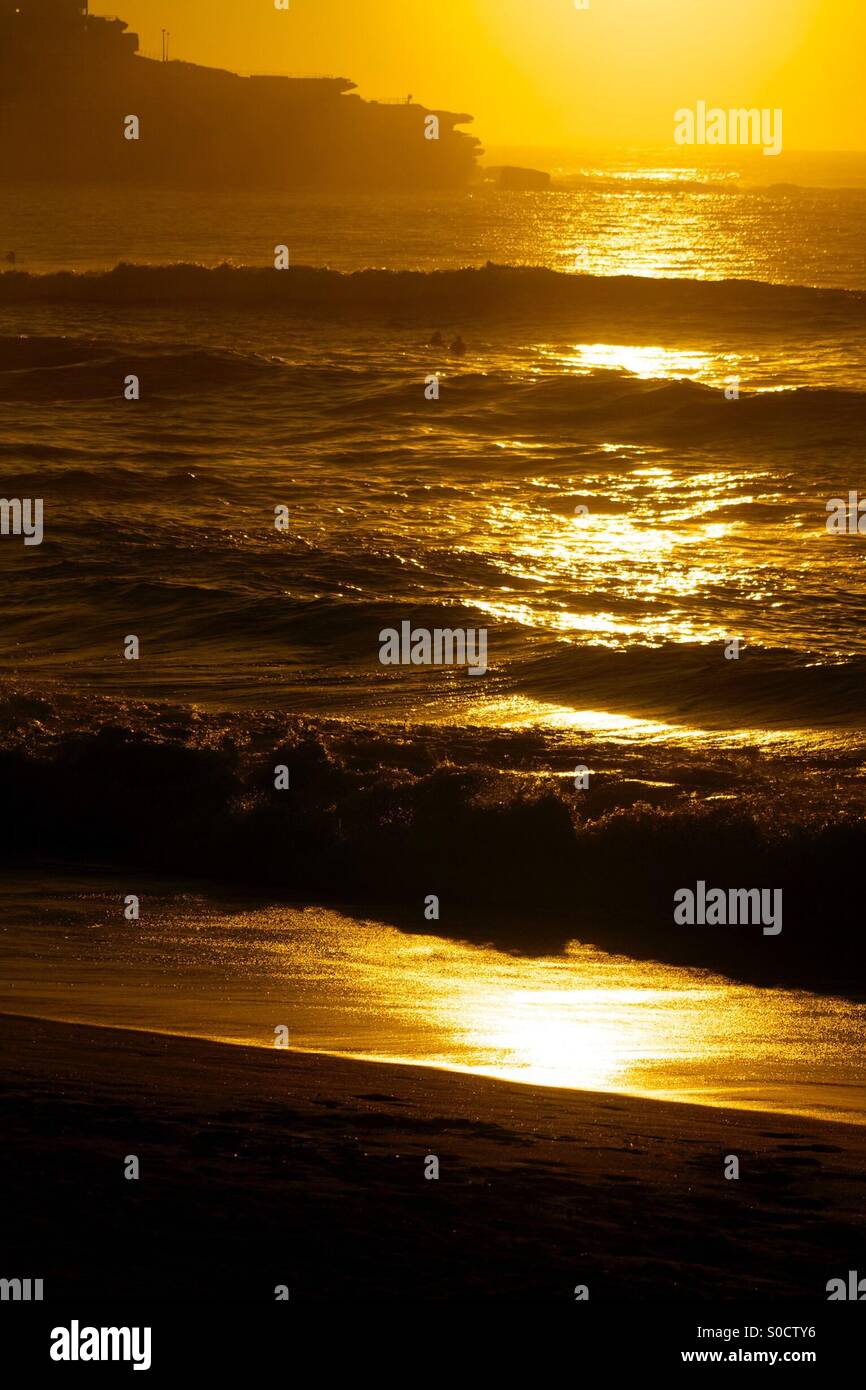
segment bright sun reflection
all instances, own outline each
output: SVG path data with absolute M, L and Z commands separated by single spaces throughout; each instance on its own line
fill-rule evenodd
M 429 1064 L 526 1083 L 593 1090 L 622 1091 L 675 1099 L 770 1109 L 839 1110 L 863 1122 L 864 1086 L 860 1063 L 845 1063 L 837 1045 L 840 1026 L 863 1030 L 866 1008 L 840 1000 L 816 1000 L 791 992 L 772 995 L 700 972 L 612 956 L 574 942 L 561 957 L 526 960 L 492 950 L 424 937 L 396 937 L 386 928 L 367 923 L 358 983 L 391 1010 L 392 1045 L 375 1056 L 408 1063 L 418 1060 L 419 1046 Z M 811 1080 L 831 1049 L 840 1059 L 839 1087 L 825 1089 Z M 352 964 L 343 977 L 351 995 L 355 986 Z M 350 1055 L 370 1056 L 364 1048 Z
M 863 1123 L 866 1116 L 862 1045 L 866 1032 L 866 1005 L 789 990 L 761 990 L 700 971 L 619 957 L 573 941 L 559 954 L 535 958 L 397 928 L 375 919 L 359 921 L 326 909 L 277 906 L 224 910 L 191 894 L 149 897 L 147 932 L 136 935 L 135 950 L 116 930 L 114 890 L 77 897 L 65 887 L 57 890 L 58 912 L 45 914 L 44 885 L 34 880 L 31 890 L 40 912 L 22 914 L 14 953 L 5 960 L 0 1005 L 36 1016 L 203 1037 L 273 1048 L 273 1018 L 290 1018 L 293 1049 L 476 1072 L 513 1081 L 832 1116 Z M 69 928 L 71 902 L 96 949 L 81 951 L 81 932 Z
M 534 728 L 603 737 L 610 743 L 639 744 L 661 741 L 667 745 L 763 748 L 781 753 L 820 747 L 827 751 L 849 747 L 849 736 L 846 730 L 830 731 L 811 728 L 768 729 L 757 727 L 713 729 L 630 715 L 621 711 L 592 708 L 579 708 L 520 695 L 492 696 L 465 707 L 467 723 L 501 728 L 526 729 Z M 430 722 L 437 722 L 436 714 L 430 712 Z M 440 718 L 449 719 L 448 711 L 443 711 Z
M 570 353 L 547 351 L 544 355 L 555 362 L 560 368 L 581 374 L 587 374 L 602 369 L 624 371 L 643 379 L 689 379 L 717 383 L 736 373 L 739 358 L 733 353 L 717 354 L 668 348 L 658 345 L 644 345 L 601 343 L 575 344 Z

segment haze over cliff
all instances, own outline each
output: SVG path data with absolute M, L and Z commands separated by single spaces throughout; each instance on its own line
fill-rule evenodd
M 399 102 L 365 101 L 348 78 L 248 76 L 186 62 L 162 62 L 140 55 L 137 35 L 120 19 L 90 15 L 81 0 L 0 0 L 0 138 L 4 181 L 57 179 L 78 182 L 138 182 L 157 185 L 358 188 L 429 188 L 461 186 L 474 176 L 480 141 L 457 129 L 473 117 L 423 106 L 409 97 Z

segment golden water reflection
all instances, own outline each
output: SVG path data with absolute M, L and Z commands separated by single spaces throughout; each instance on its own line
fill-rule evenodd
M 772 729 L 750 726 L 731 728 L 711 728 L 631 715 L 621 711 L 596 708 L 582 708 L 520 695 L 493 696 L 460 706 L 467 725 L 482 725 L 489 728 L 534 729 L 601 737 L 612 743 L 644 744 L 660 741 L 667 746 L 697 746 L 762 748 L 779 756 L 848 750 L 852 745 L 851 730 L 814 727 Z M 448 722 L 450 711 L 432 709 L 424 714 L 428 723 Z
M 473 1072 L 525 1083 L 832 1117 L 866 1124 L 866 1005 L 794 991 L 757 989 L 697 971 L 614 956 L 573 942 L 560 955 L 534 959 L 328 911 L 279 907 L 222 909 L 189 893 L 149 897 L 147 920 L 134 936 L 116 929 L 116 893 L 57 888 L 54 908 L 35 887 L 3 889 L 5 930 L 0 939 L 0 1010 L 272 1047 L 275 1022 L 287 1025 L 294 1049 Z
M 600 369 L 624 371 L 644 379 L 692 379 L 716 384 L 738 374 L 739 356 L 734 353 L 711 354 L 703 351 L 668 348 L 658 345 L 595 343 L 575 344 L 570 352 L 544 350 L 541 354 L 542 360 L 549 360 L 562 369 L 585 375 Z
M 866 1123 L 866 1073 L 861 1046 L 866 1039 L 866 1007 L 845 1001 L 824 999 L 801 992 L 762 990 L 696 971 L 608 955 L 592 947 L 572 943 L 562 956 L 534 960 L 430 937 L 397 935 L 388 927 L 370 922 L 341 950 L 340 985 L 352 1001 L 356 987 L 376 1000 L 377 1018 L 365 1045 L 330 1049 L 353 1055 L 428 1064 L 546 1086 L 621 1092 L 684 1101 L 829 1116 Z M 380 1030 L 388 1034 L 387 1047 L 375 1041 Z M 329 928 L 319 919 L 313 932 Z

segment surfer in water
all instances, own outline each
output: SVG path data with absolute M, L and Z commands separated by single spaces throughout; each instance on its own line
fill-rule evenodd
M 465 355 L 466 350 L 466 346 L 460 334 L 459 333 L 450 345 L 450 351 L 459 356 Z

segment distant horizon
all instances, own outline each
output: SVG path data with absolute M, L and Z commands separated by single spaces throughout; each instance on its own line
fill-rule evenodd
M 484 148 L 487 153 L 506 150 L 515 151 L 520 150 L 551 154 L 610 158 L 631 154 L 644 160 L 664 159 L 669 163 L 679 162 L 683 167 L 699 162 L 732 162 L 748 159 L 748 152 L 719 148 L 690 149 L 686 151 L 672 150 L 664 146 L 650 147 L 624 144 L 610 147 L 575 144 L 549 144 L 515 141 L 487 141 Z M 832 149 L 786 148 L 780 158 L 794 158 L 866 160 L 866 147 L 859 149 Z
M 858 192 L 866 189 L 866 151 L 833 151 L 785 150 L 775 159 L 764 159 L 756 152 L 733 149 L 696 149 L 678 150 L 639 148 L 604 149 L 487 143 L 479 155 L 478 169 L 483 172 L 504 165 L 541 169 L 552 176 L 553 188 L 573 186 L 586 178 L 658 183 L 659 187 L 667 183 L 721 185 L 730 183 L 732 189 L 795 187 Z

